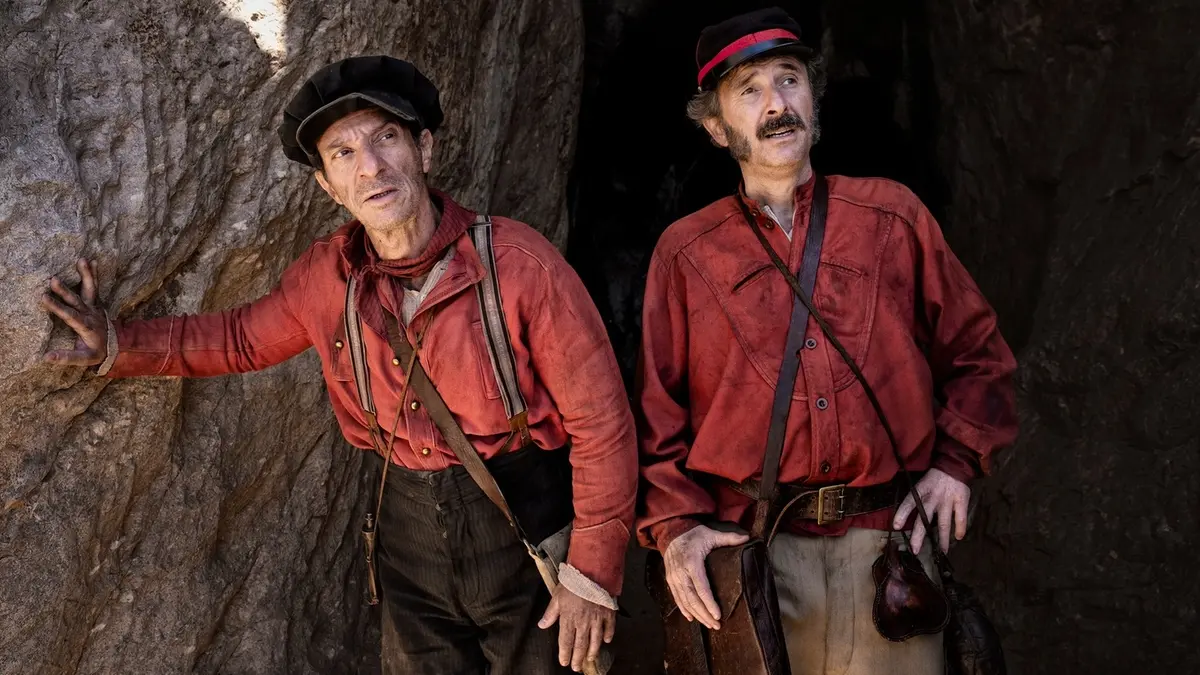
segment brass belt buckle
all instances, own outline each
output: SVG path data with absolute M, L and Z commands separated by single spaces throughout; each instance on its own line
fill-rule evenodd
M 840 484 L 819 488 L 818 493 L 817 516 L 817 525 L 823 525 L 840 521 L 844 518 L 845 508 L 844 504 L 845 500 L 845 484 Z M 836 510 L 833 518 L 826 518 L 826 505 L 828 500 L 836 500 Z

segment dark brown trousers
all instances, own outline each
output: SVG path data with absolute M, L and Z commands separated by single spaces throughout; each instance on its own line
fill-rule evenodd
M 545 631 L 536 626 L 550 599 L 532 560 L 497 507 L 489 501 L 460 465 L 438 472 L 409 471 L 393 465 L 389 470 L 379 528 L 379 572 L 384 608 L 395 632 L 384 637 L 384 672 L 408 675 L 536 675 L 567 672 L 557 662 L 557 626 Z M 376 469 L 382 466 L 382 460 L 371 454 Z

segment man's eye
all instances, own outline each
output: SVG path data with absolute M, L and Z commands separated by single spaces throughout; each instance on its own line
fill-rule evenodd
M 388 131 L 381 135 L 380 140 L 388 140 L 394 137 L 395 137 L 395 132 Z
M 792 85 L 797 83 L 797 79 L 794 77 L 788 77 L 783 80 L 784 84 L 788 85 Z
M 346 148 L 343 148 L 338 150 L 334 153 L 333 158 L 338 159 L 346 156 L 350 154 L 350 150 Z
M 747 87 L 742 93 L 742 95 L 746 95 L 754 93 L 756 91 L 754 87 Z

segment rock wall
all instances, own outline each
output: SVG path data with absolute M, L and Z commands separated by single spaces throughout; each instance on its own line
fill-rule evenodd
M 205 380 L 149 379 L 110 381 L 39 365 L 44 350 L 70 342 L 68 331 L 41 312 L 35 300 L 51 274 L 74 280 L 73 261 L 81 255 L 98 260 L 102 296 L 122 317 L 228 309 L 266 292 L 289 261 L 343 218 L 306 173 L 279 152 L 274 129 L 289 94 L 309 73 L 338 57 L 385 52 L 413 60 L 440 86 L 448 120 L 438 136 L 433 182 L 475 208 L 489 208 L 527 220 L 562 245 L 566 236 L 565 177 L 573 151 L 582 59 L 581 14 L 577 2 L 536 0 L 287 2 L 280 0 L 182 0 L 172 3 L 14 0 L 0 9 L 0 177 L 0 294 L 8 300 L 0 308 L 0 673 L 352 673 L 376 670 L 377 614 L 365 610 L 357 533 L 370 482 L 333 423 L 317 362 L 311 353 L 258 374 Z
M 1005 635 L 1011 672 L 1029 675 L 1059 673 L 1199 672 L 1197 546 L 1200 535 L 1200 271 L 1200 70 L 1195 27 L 1200 21 L 1197 3 L 1088 1 L 1071 3 L 927 2 L 931 50 L 942 107 L 940 151 L 952 194 L 946 235 L 998 307 L 1006 334 L 1018 351 L 1023 429 L 1017 446 L 1005 453 L 985 487 L 973 536 L 957 555 L 962 576 L 980 585 Z

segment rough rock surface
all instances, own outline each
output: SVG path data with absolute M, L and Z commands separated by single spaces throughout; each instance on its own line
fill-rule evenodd
M 1023 431 L 1018 445 L 1005 454 L 983 492 L 975 535 L 957 556 L 963 577 L 978 583 L 1005 635 L 1011 672 L 1029 675 L 1059 673 L 1199 672 L 1197 542 L 1200 538 L 1200 274 L 1200 64 L 1197 53 L 1200 5 L 1166 0 L 1138 3 L 1091 0 L 1072 3 L 928 3 L 932 52 L 943 107 L 941 153 L 952 196 L 947 236 L 997 305 L 1007 334 L 1019 352 Z
M 412 59 L 440 85 L 446 114 L 432 181 L 472 206 L 506 212 L 540 227 L 560 245 L 566 234 L 565 177 L 573 149 L 582 53 L 580 10 L 575 2 L 508 1 L 354 0 L 343 3 L 303 3 L 278 0 L 185 0 L 171 3 L 14 0 L 0 9 L 0 177 L 0 294 L 8 300 L 0 308 L 0 673 L 349 673 L 375 670 L 376 614 L 364 609 L 358 554 L 358 522 L 369 488 L 357 455 L 338 435 L 312 353 L 258 374 L 205 380 L 146 379 L 111 382 L 38 364 L 43 350 L 70 342 L 67 329 L 51 322 L 34 303 L 47 278 L 57 273 L 75 281 L 72 263 L 80 255 L 98 260 L 103 298 L 124 317 L 228 308 L 264 293 L 300 251 L 343 218 L 301 168 L 288 162 L 279 151 L 273 130 L 288 95 L 307 74 L 331 60 L 356 53 L 388 53 Z

